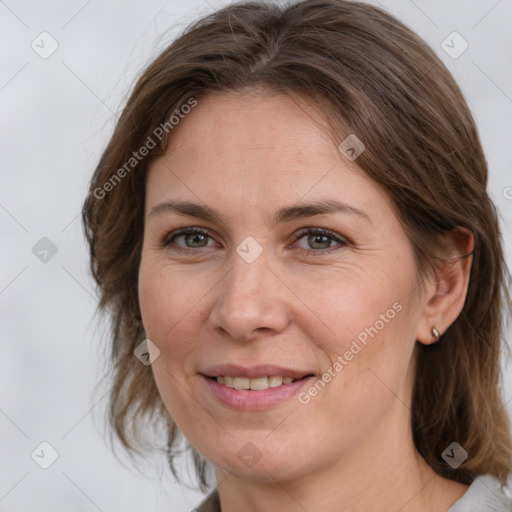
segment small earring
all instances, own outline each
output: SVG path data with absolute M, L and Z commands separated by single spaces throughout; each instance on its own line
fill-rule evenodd
M 436 327 L 432 327 L 432 334 L 436 340 L 437 342 L 440 338 L 440 333 Z

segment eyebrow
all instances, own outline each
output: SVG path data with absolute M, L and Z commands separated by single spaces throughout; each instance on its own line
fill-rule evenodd
M 335 200 L 325 200 L 313 203 L 303 203 L 281 208 L 277 211 L 272 220 L 274 224 L 293 220 L 302 219 L 323 214 L 342 213 L 351 214 L 359 217 L 371 224 L 371 220 L 367 213 L 357 208 Z M 148 216 L 149 218 L 162 213 L 176 213 L 181 215 L 193 217 L 213 222 L 224 223 L 222 216 L 219 211 L 208 206 L 186 201 L 173 201 L 169 200 L 161 203 L 153 207 Z

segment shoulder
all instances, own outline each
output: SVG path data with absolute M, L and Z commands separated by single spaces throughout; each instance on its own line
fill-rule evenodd
M 486 475 L 477 477 L 470 486 L 464 495 L 451 506 L 447 512 L 480 512 L 484 510 L 487 512 L 508 512 L 512 511 L 512 472 L 507 486 L 502 486 L 496 478 L 490 475 Z M 201 503 L 195 510 L 198 512 L 221 512 L 218 492 L 216 487 Z
M 220 506 L 220 502 L 218 492 L 216 487 L 196 508 L 191 510 L 199 512 L 221 512 Z
M 507 486 L 502 486 L 498 480 L 493 476 L 489 475 L 485 475 L 477 477 L 470 486 L 464 495 L 451 506 L 447 512 L 480 512 L 485 510 L 487 512 L 508 512 L 512 511 L 512 490 L 511 486 L 512 480 L 512 473 L 510 473 Z

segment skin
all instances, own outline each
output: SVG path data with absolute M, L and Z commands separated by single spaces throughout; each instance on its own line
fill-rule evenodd
M 420 279 L 412 248 L 385 192 L 342 154 L 322 127 L 319 107 L 297 95 L 215 93 L 200 100 L 198 106 L 172 131 L 170 150 L 150 165 L 147 181 L 144 241 L 139 276 L 139 299 L 146 334 L 161 351 L 152 366 L 157 386 L 167 409 L 190 443 L 214 465 L 223 512 L 254 511 L 446 511 L 468 487 L 437 476 L 415 450 L 409 424 L 416 344 L 433 344 L 432 325 L 444 332 L 461 311 L 467 290 L 471 257 L 439 269 L 436 278 Z M 353 339 L 397 302 L 403 307 L 308 404 L 302 404 L 294 397 L 265 411 L 236 411 L 216 401 L 198 373 L 208 365 L 228 362 L 249 365 L 269 363 L 311 371 L 320 377 L 350 346 Z M 369 219 L 344 211 L 273 223 L 271 216 L 281 207 L 333 198 L 365 212 Z M 223 221 L 217 222 L 164 210 L 150 215 L 154 207 L 168 200 L 185 200 L 218 209 Z M 472 238 L 458 232 L 446 236 L 451 257 L 472 249 Z M 235 250 L 250 235 L 261 245 L 262 253 L 249 264 Z M 249 468 L 236 455 L 250 441 L 262 457 Z M 203 228 L 208 237 L 180 236 L 166 246 L 162 242 L 181 227 Z M 306 227 L 329 229 L 348 244 L 308 234 L 301 236 Z

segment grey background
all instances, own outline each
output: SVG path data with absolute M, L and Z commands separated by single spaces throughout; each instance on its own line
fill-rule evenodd
M 104 368 L 104 331 L 93 317 L 96 304 L 79 216 L 86 185 L 113 128 L 116 112 L 120 111 L 132 81 L 149 60 L 191 21 L 226 2 L 195 0 L 187 3 L 155 0 L 140 2 L 86 0 L 61 1 L 0 0 L 1 67 L 0 72 L 0 224 L 1 228 L 0 305 L 1 316 L 0 375 L 0 511 L 141 511 L 186 510 L 200 502 L 202 495 L 172 481 L 161 460 L 151 460 L 137 470 L 124 458 L 116 459 L 106 443 L 103 424 L 106 387 L 95 387 Z M 408 24 L 432 46 L 459 82 L 477 121 L 490 169 L 489 189 L 501 213 L 508 263 L 511 267 L 512 161 L 510 120 L 512 112 L 512 0 L 383 0 L 380 4 Z M 49 442 L 60 455 L 48 469 L 41 469 L 30 456 L 43 440 Z M 468 50 L 454 60 L 440 45 L 455 30 L 470 44 Z M 512 370 L 507 365 L 504 394 L 509 415 L 512 411 Z M 44 60 L 30 45 L 39 45 L 38 51 L 49 51 L 52 41 L 42 33 L 46 30 L 59 45 L 54 53 Z M 46 236 L 58 251 L 53 255 L 47 241 L 38 242 Z M 461 48 L 460 42 L 454 41 L 452 52 Z

